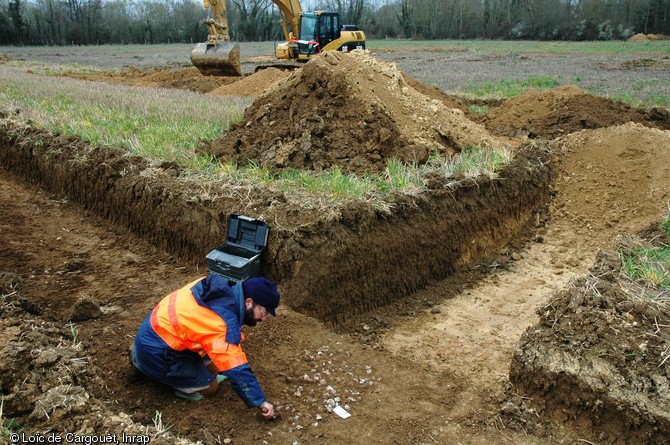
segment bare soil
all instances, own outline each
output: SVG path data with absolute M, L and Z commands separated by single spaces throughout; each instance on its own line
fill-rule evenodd
M 597 253 L 623 244 L 618 235 L 641 233 L 661 221 L 670 199 L 667 112 L 645 113 L 572 89 L 536 94 L 499 104 L 477 124 L 456 106 L 461 101 L 386 67 L 391 75 L 378 72 L 375 60 L 356 65 L 364 85 L 390 79 L 399 89 L 356 90 L 351 78 L 326 69 L 353 68 L 339 60 L 276 79 L 259 78 L 255 90 L 265 91 L 248 109 L 244 124 L 221 137 L 254 142 L 264 119 L 252 120 L 263 109 L 269 122 L 294 106 L 293 116 L 331 112 L 329 133 L 346 134 L 365 112 L 343 119 L 339 111 L 355 112 L 350 95 L 366 110 L 373 140 L 380 144 L 381 120 L 396 137 L 385 140 L 396 153 L 418 139 L 456 151 L 431 125 L 417 128 L 401 120 L 402 108 L 393 108 L 398 93 L 413 107 L 444 119 L 442 130 L 456 141 L 480 131 L 484 140 L 510 142 L 518 149 L 515 161 L 495 179 L 433 178 L 425 195 L 395 198 L 393 214 L 383 216 L 357 202 L 344 205 L 335 220 L 299 207 L 287 193 L 253 189 L 242 203 L 231 198 L 192 201 L 199 184 L 181 180 L 174 166 L 154 167 L 111 150 L 93 149 L 76 140 L 42 133 L 4 115 L 0 136 L 0 265 L 2 352 L 0 379 L 4 419 L 14 418 L 28 434 L 146 434 L 156 443 L 376 443 L 449 444 L 666 443 L 670 433 L 668 383 L 670 332 L 667 307 L 631 300 L 623 292 L 613 253 Z M 169 389 L 129 373 L 127 349 L 140 322 L 162 296 L 205 272 L 204 255 L 224 238 L 226 214 L 236 212 L 269 220 L 272 234 L 262 262 L 265 274 L 278 281 L 285 300 L 278 317 L 247 332 L 246 351 L 264 389 L 282 416 L 272 423 L 260 421 L 225 386 L 213 398 L 195 403 L 175 398 Z M 365 152 L 369 139 L 346 139 L 361 158 L 320 155 L 306 163 L 304 152 L 284 158 L 267 157 L 274 167 L 290 165 L 319 170 L 336 164 L 352 171 L 378 170 L 380 159 Z M 124 76 L 97 74 L 94 80 L 141 84 L 153 75 L 154 86 L 213 91 L 234 84 L 227 79 L 199 79 L 195 72 L 172 70 Z M 293 131 L 306 128 L 314 148 L 329 142 L 306 121 L 291 120 Z M 342 420 L 330 411 L 335 403 L 344 406 L 353 416 Z M 289 146 L 304 134 L 281 135 Z M 245 159 L 261 161 L 263 153 L 251 150 Z M 326 71 L 335 89 L 318 83 Z M 278 82 L 297 87 L 282 95 Z M 343 88 L 350 93 L 337 99 L 331 92 Z M 589 126 L 571 116 L 589 116 Z M 256 74 L 238 81 L 251 85 Z M 310 102 L 312 93 L 324 102 Z
M 670 130 L 670 116 L 666 108 L 654 107 L 648 110 L 634 108 L 621 102 L 586 94 L 579 88 L 572 86 L 563 86 L 551 91 L 532 91 L 509 100 L 487 113 L 482 120 L 484 125 L 493 132 L 497 134 L 521 137 L 552 139 L 584 129 L 590 129 L 620 125 L 630 122 L 639 122 L 649 127 Z

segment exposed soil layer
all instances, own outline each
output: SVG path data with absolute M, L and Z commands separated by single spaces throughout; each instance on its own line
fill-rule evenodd
M 663 364 L 670 333 L 666 327 L 670 313 L 667 309 L 667 294 L 646 285 L 625 280 L 621 274 L 621 258 L 617 253 L 641 247 L 668 243 L 667 237 L 658 230 L 658 222 L 666 214 L 662 205 L 670 206 L 670 166 L 664 162 L 657 164 L 660 158 L 668 155 L 670 132 L 629 123 L 621 126 L 577 132 L 556 140 L 563 144 L 563 158 L 557 172 L 559 194 L 552 207 L 552 215 L 558 221 L 568 221 L 575 241 L 598 251 L 596 262 L 587 275 L 570 284 L 538 308 L 539 324 L 529 327 L 516 349 L 510 372 L 510 379 L 513 385 L 508 404 L 503 406 L 503 414 L 516 418 L 513 423 L 541 435 L 547 430 L 547 424 L 566 425 L 593 441 L 605 443 L 666 443 L 669 431 L 670 382 L 667 361 Z M 627 231 L 644 234 L 648 242 L 629 235 Z M 608 241 L 601 237 L 609 233 L 612 238 Z M 658 212 L 658 220 L 653 219 L 654 212 Z
M 344 171 L 361 173 L 383 171 L 389 159 L 394 158 L 404 162 L 425 163 L 432 153 L 450 155 L 472 146 L 501 146 L 511 143 L 491 135 L 481 126 L 466 118 L 460 110 L 446 107 L 442 101 L 431 99 L 412 88 L 394 65 L 376 59 L 363 52 L 344 53 L 330 52 L 307 63 L 302 69 L 295 71 L 284 81 L 268 90 L 247 109 L 242 120 L 219 138 L 204 146 L 203 150 L 215 156 L 243 163 L 255 162 L 260 165 L 278 171 L 289 168 L 320 171 L 336 166 Z
M 271 87 L 275 82 L 279 82 L 285 79 L 290 74 L 287 71 L 275 68 L 266 68 L 233 83 L 223 85 L 209 92 L 209 94 L 217 96 L 230 95 L 235 95 L 252 97 L 256 98 L 263 94 L 267 88 Z
M 536 137 L 566 134 L 550 142 L 537 141 L 520 147 L 513 162 L 496 178 L 428 178 L 429 191 L 418 196 L 394 196 L 391 213 L 381 213 L 351 201 L 325 215 L 305 208 L 291 194 L 242 184 L 235 191 L 200 183 L 173 165 L 153 165 L 110 149 L 94 149 L 77 140 L 47 134 L 3 118 L 0 142 L 0 254 L 0 327 L 2 331 L 0 375 L 4 419 L 15 418 L 29 433 L 144 434 L 154 443 L 371 443 L 554 444 L 595 443 L 665 443 L 668 433 L 668 343 L 668 308 L 631 299 L 612 252 L 600 254 L 590 276 L 567 286 L 568 278 L 585 274 L 599 248 L 608 247 L 620 232 L 637 233 L 656 224 L 665 214 L 670 196 L 669 133 L 645 121 L 578 131 L 569 125 Z M 204 272 L 204 255 L 225 237 L 225 222 L 229 213 L 247 214 L 271 222 L 269 245 L 261 260 L 264 273 L 279 282 L 284 300 L 279 317 L 248 331 L 245 349 L 266 393 L 282 415 L 275 423 L 257 421 L 230 390 L 222 387 L 215 397 L 195 404 L 175 398 L 169 389 L 128 373 L 127 348 L 140 322 L 162 296 Z M 407 98 L 429 89 L 391 71 L 386 78 L 406 87 Z M 580 112 L 597 117 L 611 102 L 583 100 Z M 510 119 L 509 135 L 524 135 L 529 121 Z M 565 90 L 543 94 L 552 107 L 562 107 Z M 440 111 L 450 99 L 434 92 L 426 102 Z M 546 109 L 522 109 L 515 111 L 541 123 Z M 344 421 L 331 412 L 336 402 L 354 414 Z M 367 76 L 339 79 L 348 86 Z M 626 236 L 623 248 L 642 241 Z M 273 87 L 264 96 L 282 100 Z
M 346 336 L 334 334 L 317 321 L 294 312 L 284 305 L 277 319 L 246 332 L 245 350 L 268 396 L 283 416 L 277 421 L 268 424 L 254 418 L 253 411 L 247 410 L 231 389 L 221 388 L 216 397 L 199 404 L 176 398 L 169 389 L 129 373 L 128 348 L 139 324 L 160 297 L 202 273 L 192 264 L 174 256 L 70 201 L 64 193 L 52 193 L 16 181 L 3 168 L 0 172 L 0 210 L 4 216 L 0 228 L 3 240 L 11 240 L 0 245 L 3 285 L 0 325 L 3 331 L 1 349 L 5 358 L 0 365 L 0 381 L 4 399 L 3 419 L 13 419 L 33 435 L 74 433 L 91 435 L 112 434 L 144 434 L 161 443 L 178 443 L 172 433 L 213 444 L 229 439 L 242 444 L 265 440 L 277 444 L 318 441 L 324 436 L 336 442 L 345 442 L 348 436 L 339 419 L 329 411 L 336 401 L 357 415 L 346 423 L 361 431 L 376 400 L 392 399 L 394 391 L 386 390 L 377 372 L 386 360 L 369 360 L 365 345 L 353 343 Z M 83 314 L 76 309 L 83 298 L 98 306 L 101 315 L 74 323 L 70 320 Z M 394 373 L 411 383 L 410 369 L 399 361 Z M 363 394 L 376 392 L 379 384 L 379 396 L 361 405 Z M 432 397 L 423 386 L 410 383 L 426 399 Z M 365 428 L 369 433 L 383 438 L 383 428 Z M 378 415 L 393 417 L 393 407 Z M 168 435 L 156 424 L 161 418 Z M 400 437 L 409 438 L 408 433 L 399 431 Z
M 131 85 L 142 87 L 165 88 L 174 88 L 185 89 L 201 93 L 206 93 L 226 85 L 229 85 L 240 80 L 238 77 L 212 76 L 204 76 L 194 67 L 183 69 L 176 69 L 156 68 L 146 71 L 130 67 L 118 72 L 110 71 L 87 73 L 68 72 L 64 76 L 92 81 L 99 81 L 109 83 Z
M 670 148 L 670 132 L 645 127 L 639 124 L 629 123 L 624 125 L 592 130 L 586 130 L 571 134 L 557 140 L 562 143 L 566 166 L 561 166 L 557 175 L 557 189 L 561 191 L 562 199 L 554 201 L 554 217 L 558 219 L 569 218 L 579 241 L 595 251 L 601 246 L 611 244 L 615 236 L 622 232 L 637 233 L 653 221 L 659 220 L 665 215 L 666 205 L 670 199 L 670 165 L 662 160 L 667 156 Z
M 297 211 L 293 200 L 284 192 L 255 188 L 242 205 L 238 194 L 228 186 L 208 184 L 208 195 L 220 198 L 200 198 L 202 185 L 178 177 L 172 165 L 152 167 L 143 159 L 126 157 L 122 152 L 108 149 L 93 149 L 72 138 L 53 137 L 27 128 L 5 127 L 0 140 L 4 147 L 0 155 L 0 162 L 8 169 L 55 192 L 64 193 L 102 216 L 126 227 L 172 253 L 197 262 L 224 240 L 228 215 L 232 213 L 248 215 L 273 222 L 267 249 L 263 252 L 262 269 L 265 275 L 281 283 L 288 296 L 286 302 L 295 309 L 331 323 L 343 321 L 359 311 L 378 307 L 405 296 L 433 281 L 441 279 L 463 266 L 490 255 L 516 235 L 531 217 L 546 205 L 551 175 L 546 148 L 529 147 L 520 150 L 514 162 L 499 174 L 503 179 L 477 178 L 472 179 L 436 177 L 431 180 L 429 192 L 416 196 L 395 195 L 389 206 L 395 209 L 391 214 L 382 214 L 358 201 L 345 202 L 338 210 L 336 219 L 316 209 Z M 386 272 L 368 273 L 371 261 Z M 76 156 L 79 162 L 67 162 Z
M 587 94 L 576 86 L 564 86 L 551 91 L 531 91 L 506 101 L 486 114 L 482 122 L 490 131 L 496 134 L 507 136 L 552 139 L 581 130 L 607 127 L 624 124 L 628 122 L 636 122 L 653 128 L 670 129 L 670 114 L 666 108 L 657 107 L 646 110 L 634 108 L 621 102 Z
M 620 280 L 622 259 L 618 252 L 601 250 L 589 275 L 574 282 L 539 309 L 541 323 L 531 328 L 522 336 L 511 366 L 510 379 L 517 393 L 526 397 L 521 403 L 510 402 L 505 408 L 506 412 L 526 415 L 522 418 L 527 431 L 534 433 L 543 426 L 537 423 L 536 418 L 553 418 L 572 423 L 577 430 L 596 438 L 601 443 L 627 443 L 666 444 L 670 435 L 670 367 L 665 365 L 669 355 L 670 333 L 670 310 L 661 290 Z M 649 241 L 628 236 L 620 237 L 619 252 L 670 243 L 664 234 L 659 232 Z
M 222 389 L 216 398 L 194 405 L 174 397 L 168 389 L 128 373 L 127 348 L 139 323 L 160 297 L 198 274 L 195 254 L 171 257 L 165 252 L 180 247 L 177 231 L 192 236 L 199 230 L 200 205 L 190 204 L 188 210 L 171 205 L 189 194 L 188 184 L 167 181 L 174 176 L 157 168 L 150 172 L 140 160 L 115 158 L 114 151 L 92 150 L 79 142 L 11 127 L 7 132 L 19 132 L 5 140 L 0 192 L 3 238 L 13 240 L 0 250 L 7 285 L 12 294 L 6 301 L 18 309 L 6 313 L 9 323 L 24 323 L 7 335 L 7 349 L 19 353 L 31 347 L 30 357 L 7 361 L 3 391 L 10 399 L 5 412 L 36 434 L 75 432 L 82 434 L 136 432 L 135 423 L 154 424 L 157 414 L 177 433 L 208 444 L 230 439 L 239 444 L 263 439 L 269 443 L 320 443 L 324 437 L 333 442 L 352 441 L 352 431 L 365 431 L 354 441 L 385 444 L 389 438 L 410 444 L 425 436 L 424 429 L 436 440 L 456 437 L 458 431 L 444 430 L 445 421 L 441 414 L 460 383 L 452 379 L 443 387 L 444 378 L 421 366 L 371 348 L 367 342 L 353 340 L 346 334 L 335 334 L 314 319 L 298 314 L 283 304 L 280 318 L 247 333 L 246 349 L 266 392 L 282 414 L 280 421 L 269 424 L 254 421 L 231 390 Z M 134 208 L 122 196 L 132 189 L 136 208 L 143 208 L 142 217 L 153 230 L 140 238 L 122 230 Z M 38 177 L 49 193 L 13 181 L 6 172 L 11 171 L 34 182 Z M 329 410 L 338 402 L 355 415 L 345 425 Z M 466 271 L 463 275 L 453 273 L 453 286 L 462 287 L 482 273 Z M 28 341 L 18 332 L 28 323 L 39 327 Z M 290 278 L 279 282 L 285 301 L 291 302 Z M 122 185 L 103 172 L 122 172 L 129 182 Z M 133 172 L 139 170 L 159 180 L 142 183 Z M 76 154 L 81 171 L 67 169 L 73 165 L 64 158 Z M 298 239 L 318 239 L 318 226 L 311 234 L 297 234 Z M 272 246 L 284 236 L 297 237 L 275 229 Z M 310 262 L 329 262 L 326 249 Z M 40 144 L 30 145 L 31 138 L 39 138 L 51 151 L 41 151 Z M 413 311 L 422 309 L 422 301 L 405 303 Z M 494 431 L 483 433 L 495 443 L 501 436 Z M 158 429 L 143 431 L 156 439 L 163 436 Z M 183 221 L 167 214 L 172 212 L 189 214 Z M 347 256 L 369 267 L 370 251 L 365 260 Z M 152 219 L 163 209 L 164 224 Z M 478 187 L 468 186 L 464 195 L 473 194 Z M 73 177 L 82 178 L 81 187 L 71 182 Z M 465 431 L 481 440 L 481 432 Z M 379 243 L 386 238 L 385 232 L 378 232 Z M 69 200 L 77 198 L 88 210 Z M 99 217 L 106 212 L 115 222 Z M 62 158 L 53 158 L 56 146 Z M 36 393 L 47 394 L 49 398 L 36 398 Z M 48 164 L 52 175 L 42 174 Z M 88 373 L 77 376 L 83 366 Z M 20 306 L 30 314 L 17 312 Z M 426 240 L 422 248 L 432 248 Z M 478 414 L 484 423 L 486 413 Z M 131 227 L 142 227 L 137 221 Z
M 9 439 L 11 443 L 37 443 L 41 438 L 46 444 L 49 437 L 52 443 L 73 443 L 86 437 L 109 441 L 111 435 L 125 436 L 131 439 L 160 444 L 187 444 L 192 442 L 165 431 L 157 424 L 135 422 L 127 413 L 118 411 L 118 407 L 102 401 L 107 383 L 101 370 L 91 362 L 90 351 L 77 337 L 77 331 L 64 327 L 63 323 L 53 323 L 38 314 L 48 311 L 40 302 L 22 297 L 24 293 L 19 290 L 21 286 L 17 284 L 8 292 L 3 291 L 3 303 L 0 307 L 0 328 L 3 334 L 0 349 L 4 359 L 0 363 L 0 384 L 3 394 L 3 422 L 8 419 L 29 426 L 17 440 L 3 435 L 3 440 Z
M 611 434 L 599 435 L 608 428 L 602 421 L 597 406 L 584 404 L 580 410 L 554 405 L 554 410 L 539 408 L 551 404 L 553 394 L 534 387 L 525 392 L 521 383 L 503 392 L 514 350 L 513 345 L 527 328 L 530 335 L 539 328 L 543 333 L 550 329 L 536 322 L 534 315 L 538 309 L 544 315 L 552 293 L 570 294 L 577 291 L 568 281 L 586 275 L 598 249 L 612 249 L 617 234 L 644 232 L 667 214 L 667 202 L 670 197 L 670 165 L 659 161 L 667 155 L 670 133 L 630 123 L 622 126 L 577 132 L 556 141 L 556 180 L 549 221 L 538 230 L 536 243 L 521 251 L 507 250 L 509 261 L 496 260 L 488 265 L 489 270 L 510 269 L 484 278 L 476 286 L 455 290 L 452 283 L 431 287 L 414 295 L 416 299 L 425 303 L 428 308 L 393 328 L 383 328 L 384 316 L 377 323 L 369 322 L 372 335 L 360 330 L 361 336 L 413 361 L 430 363 L 438 371 L 463 378 L 475 390 L 461 395 L 464 401 L 456 410 L 464 420 L 478 412 L 477 406 L 486 406 L 487 397 L 495 396 L 502 400 L 500 418 L 492 417 L 498 427 L 514 428 L 539 437 L 552 437 L 550 443 L 647 443 L 648 437 L 622 428 L 618 436 Z M 559 374 L 548 375 L 534 363 L 543 363 L 540 354 L 532 355 L 536 351 L 562 347 L 556 338 L 541 337 L 528 346 L 528 355 L 536 361 L 518 362 L 526 374 L 519 377 L 520 381 L 530 380 L 532 370 L 538 370 L 538 382 L 558 388 Z M 639 393 L 628 399 L 621 397 L 611 419 L 618 418 L 621 425 L 627 425 L 628 417 L 647 404 L 667 404 L 668 400 L 659 395 Z M 564 326 L 571 331 L 561 338 L 579 339 L 590 335 L 590 324 L 597 324 L 600 308 L 582 308 L 575 316 L 584 323 L 575 323 L 569 315 Z M 581 386 L 560 385 L 560 397 L 601 389 L 579 382 Z M 587 363 L 598 351 L 596 347 L 568 356 L 569 363 Z M 642 343 L 649 333 L 649 323 L 631 327 L 628 337 Z M 455 291 L 459 296 L 440 303 L 434 297 Z M 626 379 L 626 388 L 637 388 L 645 378 Z M 606 341 L 616 343 L 622 339 L 617 335 Z M 634 366 L 641 377 L 646 369 Z M 617 381 L 616 374 L 602 378 Z M 652 419 L 647 415 L 640 415 L 639 419 Z M 594 425 L 592 431 L 583 425 Z M 380 326 L 386 333 L 379 335 Z M 485 397 L 478 391 L 488 391 Z M 657 358 L 654 367 L 662 361 Z M 618 329 L 616 321 L 611 326 Z

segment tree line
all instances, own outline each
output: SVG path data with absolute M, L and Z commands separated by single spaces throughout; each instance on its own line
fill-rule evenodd
M 315 0 L 303 1 L 303 10 L 321 9 L 340 12 L 342 23 L 358 25 L 369 38 L 458 39 L 595 40 L 625 39 L 637 33 L 670 35 L 670 0 Z M 71 45 L 153 43 L 193 43 L 205 41 L 207 32 L 202 20 L 208 15 L 201 0 L 0 0 L 0 45 Z M 240 41 L 284 40 L 279 11 L 272 0 L 227 0 L 231 38 Z

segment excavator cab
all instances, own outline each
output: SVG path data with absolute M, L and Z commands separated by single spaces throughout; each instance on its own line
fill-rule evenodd
M 316 12 L 312 13 L 303 13 L 300 22 L 300 36 L 298 44 L 299 54 L 303 54 L 308 56 L 315 53 L 318 53 L 330 43 L 340 37 L 339 14 L 332 12 Z
M 350 25 L 341 26 L 338 12 L 331 12 L 317 11 L 310 13 L 302 13 L 300 17 L 300 25 L 298 45 L 298 60 L 306 61 L 314 55 L 323 51 L 333 50 L 337 50 L 346 52 L 357 48 L 365 49 L 365 36 L 363 32 L 359 31 L 357 27 Z

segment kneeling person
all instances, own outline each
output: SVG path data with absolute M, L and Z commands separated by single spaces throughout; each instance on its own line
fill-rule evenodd
M 244 336 L 241 330 L 243 324 L 254 326 L 257 322 L 265 320 L 269 313 L 275 317 L 275 310 L 279 304 L 280 296 L 274 283 L 264 278 L 254 277 L 242 282 L 233 282 L 217 274 L 210 274 L 191 283 L 163 298 L 146 318 L 140 327 L 131 350 L 131 361 L 140 372 L 175 389 L 178 396 L 191 400 L 198 400 L 215 393 L 221 380 L 229 379 L 231 386 L 247 406 L 258 408 L 265 419 L 274 417 L 274 408 L 266 399 L 241 347 Z

